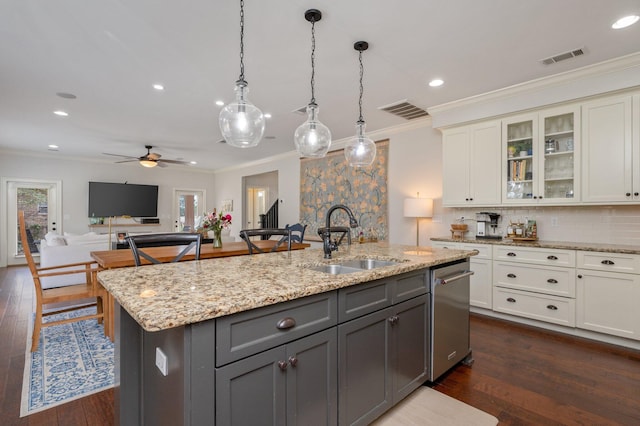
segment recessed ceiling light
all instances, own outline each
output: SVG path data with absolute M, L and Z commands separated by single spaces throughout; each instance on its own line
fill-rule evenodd
M 634 24 L 640 20 L 640 16 L 636 15 L 630 15 L 619 19 L 613 24 L 612 23 L 612 28 L 615 29 L 620 29 L 625 28 Z
M 433 87 L 437 87 L 443 85 L 444 81 L 440 79 L 434 79 L 429 82 L 429 86 Z
M 154 83 L 153 88 L 158 91 L 162 91 L 164 90 L 164 86 L 161 84 L 155 84 Z
M 52 150 L 56 150 L 60 147 L 57 145 L 53 144 L 49 144 L 48 147 L 48 149 Z
M 214 103 L 219 106 L 224 106 L 225 103 L 223 101 L 219 100 Z
M 268 119 L 272 117 L 273 116 L 269 113 L 265 113 L 264 116 L 264 117 Z
M 190 161 L 191 166 L 192 165 L 196 165 L 198 163 L 195 161 Z
M 57 110 L 57 111 L 52 112 L 56 115 L 65 117 L 69 115 L 67 112 L 61 110 Z

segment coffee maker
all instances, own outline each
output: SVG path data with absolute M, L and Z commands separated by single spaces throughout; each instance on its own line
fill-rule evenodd
M 477 227 L 476 234 L 476 239 L 502 239 L 502 237 L 498 231 L 498 221 L 501 215 L 497 213 L 487 212 L 481 212 L 476 214 Z

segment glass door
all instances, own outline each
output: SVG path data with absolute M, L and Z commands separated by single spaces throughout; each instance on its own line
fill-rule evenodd
M 205 203 L 205 190 L 182 190 L 176 189 L 174 192 L 174 205 L 173 209 L 174 225 L 174 232 L 194 232 L 200 225 L 202 217 L 206 210 Z
M 577 179 L 579 174 L 579 163 L 576 159 L 579 123 L 579 113 L 578 108 L 543 112 L 540 116 L 540 131 L 542 135 L 544 158 L 544 173 L 542 185 L 543 191 L 543 202 L 572 202 L 579 199 Z
M 506 170 L 503 174 L 506 184 L 503 188 L 503 199 L 505 203 L 529 203 L 538 197 L 537 190 L 537 165 L 535 160 L 537 156 L 537 120 L 535 116 L 522 116 L 503 121 L 503 133 L 504 141 L 503 145 Z

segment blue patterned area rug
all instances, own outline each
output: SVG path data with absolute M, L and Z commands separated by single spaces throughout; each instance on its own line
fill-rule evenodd
M 103 334 L 103 326 L 93 319 L 42 328 L 37 352 L 30 353 L 33 315 L 29 325 L 29 335 L 27 339 L 21 403 L 21 417 L 53 407 L 113 387 L 114 383 L 114 344 Z M 49 318 L 69 317 L 85 315 L 96 308 L 92 307 L 83 310 L 55 315 Z

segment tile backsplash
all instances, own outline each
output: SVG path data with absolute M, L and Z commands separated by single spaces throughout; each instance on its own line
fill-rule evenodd
M 466 237 L 473 237 L 476 232 L 476 212 L 495 212 L 501 215 L 499 223 L 499 234 L 506 237 L 506 229 L 510 221 L 515 222 L 531 219 L 536 220 L 538 235 L 540 240 L 632 245 L 640 245 L 640 205 L 627 206 L 620 206 L 527 207 L 473 208 L 436 208 L 435 214 L 428 226 L 428 238 L 450 236 L 450 224 L 464 217 L 469 229 Z

